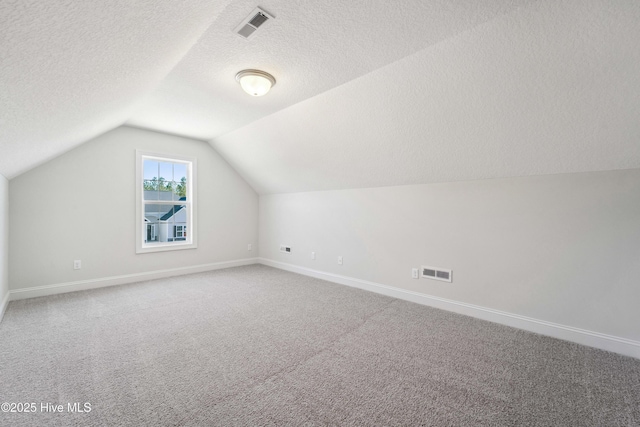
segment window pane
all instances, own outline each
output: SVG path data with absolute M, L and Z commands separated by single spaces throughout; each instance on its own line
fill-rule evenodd
M 173 226 L 174 225 L 185 225 L 187 221 L 188 214 L 188 210 L 186 206 L 187 205 L 175 205 L 174 204 L 172 213 L 173 213 L 172 219 L 174 222 Z
M 144 200 L 158 200 L 158 183 L 157 179 L 155 180 L 144 180 L 143 184 L 144 192 L 143 191 L 144 196 Z
M 187 193 L 187 187 L 186 182 L 174 182 L 174 199 L 172 199 L 176 201 L 183 200 L 187 201 L 186 197 Z
M 156 222 L 165 214 L 166 214 L 169 209 L 171 209 L 172 205 L 156 204 L 144 204 L 144 211 L 145 219 L 150 222 Z
M 146 224 L 152 223 L 157 226 L 156 234 L 158 238 L 154 241 L 161 242 L 167 242 L 172 241 L 173 234 L 172 231 L 174 217 L 179 210 L 180 206 L 160 204 L 145 204 L 145 214 Z
M 174 163 L 174 175 L 173 180 L 177 182 L 179 182 L 183 180 L 183 178 L 186 183 L 187 175 L 187 166 L 186 164 L 178 163 Z
M 173 183 L 170 181 L 159 180 L 158 184 L 158 188 L 159 200 L 169 201 L 173 200 Z
M 156 242 L 161 241 L 161 227 L 160 218 L 167 209 L 164 205 L 150 204 L 145 204 L 144 226 L 146 231 L 145 234 L 145 238 L 147 242 Z
M 158 161 L 152 160 L 147 160 L 144 160 L 143 175 L 143 179 L 146 180 L 151 180 L 158 177 L 159 176 L 158 167 Z
M 173 163 L 164 162 L 160 162 L 159 168 L 160 170 L 160 179 L 164 180 L 165 181 L 173 181 Z

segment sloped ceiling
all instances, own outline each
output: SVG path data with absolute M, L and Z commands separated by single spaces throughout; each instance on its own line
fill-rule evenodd
M 62 153 L 91 138 L 121 124 L 131 116 L 133 106 L 154 89 L 182 58 L 231 0 L 108 0 L 1 0 L 0 5 L 0 173 L 10 178 Z
M 208 140 L 239 128 L 267 115 L 324 92 L 378 68 L 516 9 L 531 0 L 495 0 L 480 2 L 473 0 L 444 1 L 436 0 L 405 0 L 397 5 L 385 0 L 316 1 L 298 0 L 263 0 L 258 4 L 276 18 L 263 26 L 249 42 L 231 31 L 256 7 L 255 0 L 237 0 L 227 7 L 215 22 L 128 122 L 130 124 Z M 278 81 L 269 95 L 262 98 L 251 98 L 241 91 L 235 79 L 236 72 L 248 68 L 257 68 L 273 74 Z
M 259 193 L 291 192 L 640 167 L 640 72 L 640 2 L 600 0 L 505 0 L 477 1 L 409 0 L 397 5 L 381 0 L 334 1 L 236 0 L 42 2 L 18 0 L 0 2 L 0 172 L 10 178 L 92 137 L 123 123 L 208 140 Z M 259 68 L 274 74 L 278 82 L 269 94 L 258 99 L 243 94 L 233 77 L 243 68 Z M 257 4 L 276 16 L 249 42 L 231 31 Z
M 261 194 L 425 183 L 516 176 L 636 168 L 640 166 L 640 1 L 554 1 L 540 1 L 441 42 L 349 82 L 214 139 L 211 143 Z

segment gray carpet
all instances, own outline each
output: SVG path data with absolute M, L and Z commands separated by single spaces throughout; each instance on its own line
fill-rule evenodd
M 37 413 L 0 413 L 0 425 L 104 426 L 108 425 L 151 426 L 373 425 L 404 426 L 640 426 L 640 360 L 629 358 L 479 320 L 257 265 L 154 281 L 12 302 L 0 326 L 0 402 L 36 402 Z M 67 402 L 91 403 L 90 413 L 67 413 Z M 63 403 L 65 413 L 41 413 L 41 402 Z

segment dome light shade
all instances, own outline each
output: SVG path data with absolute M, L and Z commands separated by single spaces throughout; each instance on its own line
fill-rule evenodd
M 235 79 L 238 81 L 245 92 L 252 96 L 262 96 L 266 94 L 276 82 L 275 78 L 269 74 L 259 70 L 249 69 L 238 72 Z

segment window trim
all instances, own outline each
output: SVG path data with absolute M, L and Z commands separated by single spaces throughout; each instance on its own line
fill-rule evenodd
M 136 228 L 136 254 L 190 249 L 197 249 L 197 159 L 194 157 L 154 152 L 137 149 L 136 152 Z M 152 159 L 171 162 L 186 162 L 191 164 L 187 167 L 188 181 L 191 185 L 187 185 L 187 200 L 191 207 L 191 212 L 187 219 L 187 226 L 190 231 L 186 241 L 177 241 L 147 244 L 145 240 L 147 229 L 144 216 L 144 202 L 143 198 L 144 192 L 144 181 L 143 177 L 144 171 L 144 159 Z

